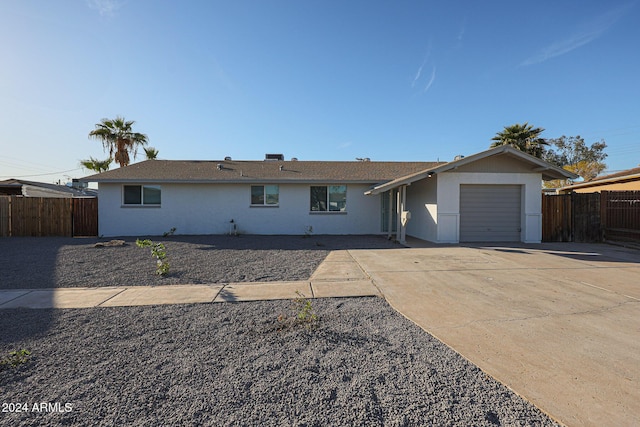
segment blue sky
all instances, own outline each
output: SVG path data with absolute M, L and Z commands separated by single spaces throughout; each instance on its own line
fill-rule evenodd
M 137 122 L 133 130 L 146 133 L 162 159 L 262 159 L 268 151 L 303 160 L 351 160 L 363 156 L 376 160 L 451 160 L 458 154 L 468 155 L 487 149 L 491 138 L 505 126 L 526 121 L 545 130 L 543 138 L 582 135 L 588 143 L 606 140 L 609 171 L 635 168 L 640 162 L 640 2 L 636 1 L 485 1 L 280 1 L 28 0 L 0 4 L 0 168 L 0 179 L 12 177 L 52 182 L 91 174 L 79 167 L 79 160 L 90 157 L 107 158 L 100 143 L 86 137 L 98 121 L 120 115 Z

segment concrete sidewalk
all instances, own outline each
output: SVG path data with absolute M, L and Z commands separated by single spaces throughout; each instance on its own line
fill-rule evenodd
M 0 290 L 0 309 L 19 308 L 80 308 L 200 303 L 285 299 L 299 298 L 299 293 L 309 298 L 379 296 L 379 292 L 367 275 L 346 250 L 331 252 L 308 281 L 282 282 L 212 284 L 208 285 L 133 286 L 90 288 L 29 289 L 21 290 Z

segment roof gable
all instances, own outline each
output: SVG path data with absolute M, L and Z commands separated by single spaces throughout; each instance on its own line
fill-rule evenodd
M 451 171 L 462 172 L 489 172 L 509 164 L 509 168 L 518 167 L 517 173 L 541 173 L 544 180 L 575 178 L 579 176 L 514 148 L 508 145 L 504 145 L 447 163 L 436 167 L 398 178 L 390 182 L 377 186 L 366 194 L 377 194 L 402 185 L 406 185 L 434 175 Z M 507 168 L 504 172 L 515 172 Z M 500 159 L 500 155 L 506 158 Z
M 508 145 L 503 145 L 463 158 L 459 160 L 448 163 L 434 170 L 435 174 L 457 169 L 465 165 L 494 156 L 507 156 L 521 161 L 530 165 L 529 173 L 535 172 L 542 173 L 543 180 L 562 179 L 576 179 L 578 175 L 554 165 L 534 156 L 523 152 Z
M 462 165 L 455 169 L 456 172 L 485 173 L 489 173 L 499 171 L 502 173 L 531 173 L 532 166 L 529 162 L 518 157 L 499 155 L 494 156 L 484 157 L 473 162 Z

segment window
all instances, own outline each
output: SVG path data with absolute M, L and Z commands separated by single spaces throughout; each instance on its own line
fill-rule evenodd
M 278 185 L 256 185 L 251 187 L 251 205 L 264 206 L 274 206 L 279 204 L 279 189 Z
M 124 205 L 161 205 L 161 186 L 145 185 L 125 185 L 123 189 L 123 199 Z
M 310 186 L 310 210 L 313 212 L 342 212 L 346 211 L 346 185 L 333 185 L 331 186 Z

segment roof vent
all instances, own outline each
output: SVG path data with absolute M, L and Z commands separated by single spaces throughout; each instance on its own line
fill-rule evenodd
M 271 154 L 267 153 L 266 155 L 265 153 L 265 161 L 284 161 L 284 155 L 282 154 Z
M 283 171 L 283 165 L 280 165 L 279 167 L 279 171 Z
M 298 161 L 298 158 L 297 157 L 293 157 L 292 156 L 291 161 Z
M 462 155 L 457 155 L 454 157 L 454 161 L 457 161 L 462 159 L 466 156 Z
M 223 165 L 219 163 L 217 165 L 217 169 L 220 170 L 224 169 L 223 168 Z
M 370 162 L 370 158 L 366 157 L 367 158 L 356 158 L 357 161 L 364 162 Z
M 226 161 L 231 161 L 232 159 L 232 157 L 228 156 L 227 156 L 223 159 Z

